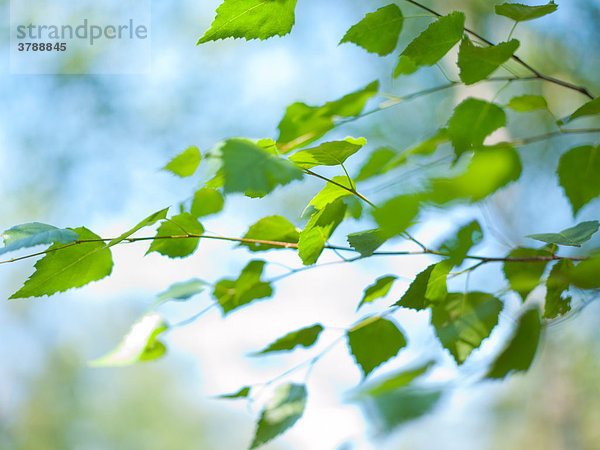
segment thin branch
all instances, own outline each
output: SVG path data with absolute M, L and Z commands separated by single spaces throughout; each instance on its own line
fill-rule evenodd
M 536 142 L 550 139 L 564 135 L 573 134 L 579 134 L 600 133 L 600 128 L 591 128 L 587 129 L 561 129 L 561 130 L 527 138 L 522 138 L 507 142 L 507 143 L 515 145 L 525 145 Z

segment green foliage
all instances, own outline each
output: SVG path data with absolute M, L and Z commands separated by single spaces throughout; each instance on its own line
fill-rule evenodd
M 547 4 L 538 6 L 530 6 L 517 3 L 504 3 L 500 5 L 496 5 L 495 8 L 496 14 L 508 17 L 509 18 L 518 22 L 535 19 L 546 15 L 552 13 L 557 10 L 558 5 L 551 1 Z
M 430 361 L 413 369 L 405 369 L 395 372 L 390 376 L 366 386 L 360 390 L 357 396 L 359 398 L 386 394 L 392 391 L 408 386 L 411 382 L 425 373 L 434 365 L 434 361 Z
M 278 339 L 263 350 L 254 354 L 255 355 L 262 355 L 267 353 L 294 350 L 295 347 L 300 346 L 307 348 L 312 346 L 317 340 L 320 334 L 323 330 L 323 325 L 317 324 L 290 333 Z
M 363 138 L 356 139 L 349 137 L 342 141 L 328 142 L 314 148 L 299 151 L 292 155 L 289 159 L 299 166 L 308 169 L 321 165 L 332 166 L 343 164 L 347 158 L 355 153 L 366 144 L 366 140 Z
M 548 105 L 546 99 L 543 97 L 538 95 L 524 94 L 524 95 L 513 97 L 506 106 L 511 109 L 518 112 L 529 112 L 542 109 L 547 109 Z
M 558 233 L 548 233 L 529 235 L 525 237 L 552 244 L 570 246 L 579 247 L 590 239 L 598 230 L 600 226 L 599 222 L 595 220 L 583 222 L 571 228 L 566 229 Z
M 357 308 L 358 310 L 364 303 L 370 303 L 379 298 L 385 297 L 388 293 L 397 277 L 392 275 L 382 277 L 378 278 L 375 283 L 369 286 L 365 289 L 363 297 Z
M 374 229 L 351 234 L 346 237 L 350 246 L 357 251 L 364 257 L 371 256 L 385 241 L 379 229 Z
M 344 218 L 347 206 L 339 199 L 313 214 L 304 229 L 300 234 L 298 245 L 299 255 L 305 265 L 311 265 L 315 263 L 321 254 L 327 241 Z
M 514 39 L 508 42 L 504 42 L 491 47 L 482 48 L 474 45 L 468 37 L 464 37 L 460 46 L 458 58 L 458 66 L 460 69 L 460 78 L 465 84 L 470 85 L 485 79 L 499 68 L 503 64 L 510 59 L 519 46 L 519 41 Z
M 224 203 L 223 197 L 218 190 L 209 188 L 202 188 L 195 192 L 190 211 L 193 216 L 197 218 L 218 213 L 223 209 Z
M 549 261 L 535 261 L 531 262 L 523 261 L 515 261 L 513 262 L 505 262 L 503 266 L 503 272 L 510 285 L 511 289 L 518 293 L 524 302 L 532 290 L 540 284 L 542 276 Z M 518 248 L 511 251 L 506 257 L 511 258 L 522 259 L 551 256 L 551 253 L 546 249 Z
M 396 78 L 401 75 L 409 75 L 417 71 L 419 67 L 409 56 L 401 55 L 395 68 L 393 73 L 393 77 Z
M 244 398 L 248 398 L 251 391 L 251 387 L 247 386 L 240 389 L 240 390 L 236 392 L 231 394 L 227 394 L 219 395 L 218 398 L 225 399 L 233 399 Z
M 35 222 L 15 226 L 3 232 L 2 236 L 4 240 L 4 247 L 0 249 L 0 255 L 23 248 L 46 244 L 68 244 L 77 241 L 79 237 L 73 230 L 67 229 L 60 229 L 50 225 Z
M 178 301 L 186 300 L 204 291 L 207 283 L 199 279 L 195 278 L 187 281 L 173 284 L 165 291 L 159 294 L 157 300 L 158 302 L 162 302 L 170 300 L 180 300 Z
M 256 448 L 266 443 L 281 434 L 294 425 L 304 412 L 307 398 L 307 391 L 304 385 L 290 383 L 278 387 L 273 397 L 267 404 L 261 414 L 256 430 L 254 439 L 249 449 Z
M 225 0 L 217 9 L 217 14 L 209 30 L 199 39 L 198 44 L 210 41 L 229 38 L 259 39 L 263 40 L 275 36 L 282 36 L 288 34 L 291 30 L 295 21 L 294 13 L 297 0 Z
M 402 233 L 413 224 L 413 222 L 419 211 L 419 198 L 411 195 L 402 195 L 389 200 L 380 207 L 373 211 L 373 216 L 379 226 L 379 234 L 386 239 L 393 237 Z
M 191 255 L 197 248 L 199 241 L 199 237 L 186 237 L 191 234 L 196 236 L 204 234 L 204 228 L 193 215 L 184 212 L 162 222 L 153 241 L 146 254 L 153 252 L 157 252 L 170 258 L 182 258 Z M 177 238 L 169 238 L 172 236 L 180 236 Z
M 561 122 L 562 123 L 570 122 L 578 118 L 582 117 L 595 115 L 600 114 L 600 97 L 598 97 L 586 103 L 579 108 L 572 114 L 568 118 Z
M 299 239 L 299 233 L 295 226 L 282 216 L 276 215 L 272 215 L 261 219 L 250 227 L 242 239 L 283 242 L 293 244 L 297 244 Z M 281 248 L 281 246 L 275 246 L 262 243 L 252 242 L 241 242 L 239 246 L 246 246 L 251 251 L 255 252 Z
M 183 178 L 193 175 L 196 171 L 201 161 L 201 154 L 197 147 L 190 147 L 183 152 L 172 159 L 163 169 Z
M 569 282 L 574 286 L 584 289 L 596 289 L 600 288 L 600 254 L 596 254 L 577 264 L 573 269 L 568 272 Z
M 214 288 L 213 295 L 218 302 L 222 310 L 224 315 L 255 300 L 271 297 L 274 292 L 270 284 L 261 280 L 261 277 L 264 269 L 265 261 L 253 260 L 246 265 L 239 276 L 236 280 L 223 279 L 216 283 Z
M 547 319 L 552 319 L 561 316 L 570 311 L 571 307 L 571 297 L 562 296 L 569 287 L 570 274 L 574 267 L 573 263 L 568 260 L 561 260 L 554 265 L 546 282 L 546 288 L 545 307 L 543 317 Z
M 594 147 L 588 145 L 571 149 L 561 156 L 557 171 L 560 183 L 572 207 L 574 216 L 578 213 L 580 209 L 592 200 L 600 195 L 600 179 L 597 175 L 600 171 L 600 146 Z
M 339 199 L 353 195 L 352 191 L 354 187 L 346 176 L 335 176 L 326 185 L 311 201 L 306 208 L 313 206 L 317 210 L 322 210 L 323 208 Z
M 381 56 L 389 54 L 396 48 L 404 19 L 400 9 L 396 4 L 391 4 L 380 8 L 374 12 L 368 14 L 358 23 L 350 28 L 339 43 L 351 42 L 363 48 L 369 52 L 376 53 Z
M 153 225 L 157 222 L 166 218 L 167 213 L 169 208 L 165 208 L 149 216 L 136 225 L 136 226 L 114 239 L 109 242 L 109 247 L 116 245 L 125 240 L 138 231 L 143 228 Z
M 404 335 L 392 321 L 379 317 L 372 317 L 362 321 L 347 332 L 348 345 L 352 355 L 362 371 L 365 378 L 376 368 L 385 362 L 397 355 L 399 351 L 407 345 Z
M 459 266 L 464 260 L 471 248 L 479 243 L 483 238 L 481 227 L 477 221 L 473 221 L 460 229 L 455 236 L 445 241 L 440 248 L 440 251 L 448 253 L 449 257 L 449 262 L 453 265 Z
M 430 304 L 430 299 L 427 295 L 433 271 L 437 265 L 434 263 L 418 274 L 400 300 L 393 305 L 418 310 L 426 309 Z
M 390 163 L 396 155 L 395 151 L 389 148 L 380 148 L 371 153 L 369 158 L 361 168 L 359 174 L 354 178 L 356 182 L 368 179 L 383 172 L 385 167 Z

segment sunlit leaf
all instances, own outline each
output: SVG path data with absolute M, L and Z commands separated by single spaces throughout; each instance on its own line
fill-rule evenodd
M 592 200 L 600 195 L 600 159 L 600 146 L 595 147 L 591 146 L 583 146 L 574 148 L 566 152 L 560 159 L 557 171 L 560 183 L 572 207 L 574 216 L 578 213 L 580 209 Z
M 518 22 L 521 21 L 525 21 L 535 19 L 546 15 L 552 13 L 557 10 L 558 6 L 552 1 L 545 5 L 533 6 L 525 5 L 518 3 L 505 3 L 495 6 L 495 12 L 499 15 L 505 16 Z
M 367 161 L 361 168 L 359 174 L 355 178 L 356 181 L 360 181 L 365 180 L 381 173 L 383 168 L 396 156 L 396 152 L 389 148 L 379 148 L 372 153 Z
M 439 263 L 430 265 L 424 270 L 418 274 L 400 300 L 399 300 L 392 306 L 399 306 L 419 310 L 425 309 L 431 305 L 431 301 L 444 300 L 447 295 L 447 286 L 446 288 L 447 277 L 452 266 L 448 261 L 442 261 Z
M 108 245 L 113 246 L 118 244 L 132 235 L 136 232 L 145 227 L 153 225 L 157 222 L 166 218 L 167 213 L 169 209 L 168 207 L 149 216 L 143 220 L 134 227 L 126 232 L 122 234 L 117 238 L 110 241 Z
M 391 169 L 406 163 L 412 156 L 427 156 L 433 154 L 441 144 L 451 141 L 446 128 L 438 130 L 436 134 L 416 146 L 404 151 L 398 155 L 383 168 L 382 172 L 386 172 Z
M 251 389 L 249 386 L 245 386 L 238 391 L 234 393 L 228 394 L 223 394 L 218 396 L 217 398 L 226 399 L 231 399 L 248 398 L 250 393 Z
M 519 46 L 519 41 L 514 39 L 508 42 L 500 43 L 494 46 L 486 47 L 479 47 L 474 45 L 469 38 L 465 36 L 461 42 L 458 58 L 458 66 L 460 70 L 460 78 L 465 84 L 469 85 L 485 79 L 499 68 L 503 64 L 510 59 Z
M 563 298 L 563 294 L 569 287 L 569 273 L 573 270 L 574 266 L 572 262 L 568 260 L 562 260 L 554 265 L 546 282 L 546 290 L 545 307 L 543 317 L 548 319 L 552 319 L 567 313 L 571 308 L 571 297 L 565 296 Z
M 302 260 L 305 265 L 310 265 L 315 263 L 322 252 L 327 241 L 344 218 L 346 209 L 346 205 L 339 199 L 334 202 L 329 204 L 321 210 L 314 213 L 302 232 L 301 231 L 298 246 L 299 254 Z
M 159 294 L 157 300 L 161 302 L 169 300 L 186 300 L 202 292 L 205 288 L 207 283 L 199 279 L 195 278 L 184 282 L 174 283 L 165 291 Z
M 272 215 L 261 219 L 250 227 L 246 234 L 242 237 L 245 239 L 280 242 L 293 244 L 297 244 L 299 239 L 299 233 L 295 226 L 282 216 L 276 215 Z M 249 250 L 254 252 L 285 248 L 285 247 L 253 242 L 242 242 L 239 246 L 246 246 Z
M 355 195 L 349 190 L 354 190 L 354 186 L 350 184 L 348 178 L 344 176 L 336 176 L 332 178 L 332 182 L 328 182 L 324 188 L 314 197 L 308 205 L 307 208 L 313 206 L 316 210 L 320 210 L 337 200 L 348 196 Z
M 193 216 L 197 218 L 217 213 L 223 209 L 224 203 L 223 197 L 218 190 L 209 188 L 202 188 L 195 192 L 190 212 Z
M 600 97 L 598 97 L 586 103 L 580 107 L 572 114 L 564 120 L 559 123 L 562 124 L 569 122 L 576 119 L 580 117 L 590 116 L 600 114 Z
M 158 229 L 154 240 L 150 246 L 146 254 L 153 252 L 157 252 L 170 258 L 182 258 L 191 255 L 197 248 L 199 241 L 199 237 L 185 237 L 189 234 L 194 235 L 202 235 L 204 232 L 204 228 L 193 215 L 184 212 L 169 219 L 164 221 Z
M 172 159 L 163 169 L 183 178 L 193 175 L 197 169 L 201 161 L 201 154 L 197 147 L 190 147 L 183 152 Z
M 413 222 L 419 211 L 420 200 L 418 196 L 402 195 L 389 200 L 377 209 L 373 210 L 372 214 L 379 227 L 379 232 L 381 236 L 387 239 L 402 233 L 413 224 Z
M 273 352 L 288 351 L 292 350 L 298 346 L 301 346 L 307 348 L 312 346 L 317 340 L 320 334 L 323 330 L 323 325 L 317 324 L 290 333 L 278 339 L 263 350 L 254 354 L 255 356 Z
M 378 278 L 375 283 L 367 287 L 364 292 L 362 300 L 359 304 L 357 309 L 361 307 L 364 303 L 370 303 L 379 298 L 385 297 L 388 293 L 397 277 L 392 275 L 382 277 Z
M 472 222 L 464 226 L 451 238 L 445 241 L 440 248 L 440 251 L 448 253 L 450 262 L 454 265 L 459 266 L 464 260 L 471 248 L 481 242 L 483 236 L 480 225 L 477 221 L 472 221 Z
M 505 262 L 503 266 L 503 272 L 510 285 L 511 289 L 518 293 L 522 299 L 524 301 L 531 291 L 540 284 L 542 276 L 549 261 L 541 261 L 527 262 L 517 261 L 515 262 Z M 507 255 L 508 258 L 534 258 L 552 255 L 546 249 L 516 248 Z
M 600 254 L 597 254 L 584 261 L 578 263 L 568 274 L 570 284 L 583 289 L 595 289 L 600 288 Z
M 525 94 L 517 97 L 513 97 L 506 106 L 518 112 L 528 112 L 543 109 L 547 109 L 548 105 L 546 100 L 543 96 Z
M 5 231 L 2 235 L 5 246 L 0 249 L 0 255 L 20 249 L 39 245 L 50 244 L 61 244 L 61 245 L 73 243 L 79 239 L 78 233 L 70 229 L 62 229 L 42 223 L 35 222 L 15 226 Z
M 214 287 L 213 295 L 217 300 L 222 309 L 224 315 L 257 299 L 267 298 L 272 296 L 273 290 L 270 284 L 261 280 L 261 277 L 264 269 L 265 261 L 253 260 L 248 263 L 236 280 L 226 279 L 220 280 Z
M 388 393 L 407 386 L 415 379 L 419 377 L 429 370 L 434 364 L 433 360 L 412 369 L 403 369 L 399 371 L 393 372 L 393 374 L 370 384 L 361 389 L 358 394 L 358 397 L 384 395 Z
M 417 71 L 419 67 L 409 56 L 401 55 L 395 68 L 393 73 L 393 77 L 396 78 L 401 75 L 409 75 Z
M 341 141 L 327 142 L 316 147 L 299 151 L 292 155 L 289 159 L 302 168 L 310 169 L 316 166 L 322 165 L 331 166 L 343 164 L 347 158 L 355 153 L 366 144 L 366 140 L 362 138 L 355 139 L 348 136 L 345 140 Z
M 559 245 L 579 247 L 590 239 L 598 231 L 600 224 L 597 220 L 583 222 L 571 228 L 566 229 L 558 233 L 548 233 L 529 235 L 525 237 L 549 243 Z
M 347 237 L 348 242 L 352 248 L 358 251 L 363 256 L 371 256 L 385 241 L 380 232 L 379 229 L 373 229 L 371 230 L 349 234 Z

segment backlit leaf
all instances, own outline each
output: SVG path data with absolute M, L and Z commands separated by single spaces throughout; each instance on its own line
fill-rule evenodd
M 358 251 L 363 256 L 371 256 L 375 250 L 381 246 L 385 241 L 380 232 L 379 229 L 373 229 L 371 230 L 349 234 L 347 237 L 348 242 L 352 248 Z
M 436 301 L 445 299 L 447 295 L 447 277 L 452 266 L 448 261 L 442 261 L 439 263 L 430 265 L 424 270 L 418 274 L 400 300 L 393 305 L 418 310 L 423 310 L 430 306 L 432 301 Z
M 218 190 L 209 188 L 203 188 L 195 192 L 192 203 L 190 213 L 197 218 L 217 213 L 223 209 L 224 203 L 223 197 Z
M 576 119 L 576 118 L 595 115 L 600 114 L 600 97 L 598 97 L 586 103 L 576 110 L 576 111 L 563 121 L 562 120 L 561 124 L 569 122 Z
M 356 181 L 361 181 L 382 173 L 383 168 L 396 156 L 396 152 L 388 148 L 379 148 L 372 153 L 367 161 L 361 168 L 359 174 L 355 178 Z
M 295 347 L 300 346 L 307 348 L 312 346 L 317 340 L 320 334 L 323 330 L 323 328 L 319 323 L 290 333 L 278 339 L 262 351 L 256 353 L 253 355 L 261 355 L 272 352 L 276 352 L 293 350 Z
M 298 246 L 299 253 L 304 265 L 310 265 L 315 263 L 322 252 L 326 242 L 344 218 L 346 206 L 341 200 L 337 200 L 329 204 L 321 210 L 314 213 L 302 232 L 301 231 Z
M 396 78 L 401 75 L 409 75 L 417 71 L 419 67 L 409 56 L 401 55 L 395 68 L 393 73 L 393 77 Z
M 596 254 L 588 259 L 579 263 L 572 269 L 568 273 L 570 284 L 583 289 L 595 289 L 600 288 L 600 254 Z
M 77 241 L 79 237 L 76 232 L 70 229 L 60 229 L 50 225 L 35 222 L 15 226 L 5 231 L 2 235 L 5 246 L 0 249 L 0 255 L 23 248 L 47 244 L 68 244 Z
M 434 365 L 433 360 L 412 369 L 403 369 L 388 376 L 384 379 L 368 385 L 358 393 L 358 397 L 369 396 L 384 395 L 388 393 L 407 386 L 415 379 L 422 375 Z
M 143 220 L 134 227 L 126 232 L 122 234 L 117 238 L 114 239 L 109 242 L 109 247 L 113 246 L 118 244 L 132 235 L 136 232 L 145 227 L 153 225 L 160 220 L 165 219 L 169 208 L 165 208 L 149 216 Z
M 561 260 L 554 265 L 546 282 L 546 290 L 545 307 L 543 317 L 548 319 L 552 319 L 567 313 L 571 308 L 571 297 L 567 296 L 563 297 L 563 293 L 569 288 L 569 273 L 573 270 L 574 266 L 572 262 L 568 260 Z
M 183 152 L 172 159 L 163 169 L 172 173 L 180 177 L 188 177 L 194 174 L 200 164 L 201 158 L 200 151 L 195 147 L 190 147 Z
M 228 394 L 223 394 L 218 396 L 217 398 L 226 399 L 248 398 L 251 390 L 252 389 L 248 386 L 242 388 L 238 391 L 234 393 Z
M 146 254 L 153 252 L 157 252 L 170 258 L 182 258 L 191 255 L 197 248 L 199 241 L 199 237 L 183 237 L 189 234 L 194 235 L 203 235 L 204 229 L 194 216 L 185 212 L 164 221 L 157 230 L 156 238 L 150 246 Z M 172 238 L 170 236 L 178 236 Z
M 469 85 L 485 79 L 499 68 L 503 64 L 510 59 L 519 46 L 519 41 L 514 39 L 508 42 L 504 42 L 490 47 L 479 47 L 474 45 L 468 37 L 464 37 L 460 46 L 458 58 L 458 66 L 460 69 L 460 78 L 465 84 Z
M 389 200 L 380 207 L 371 212 L 379 227 L 381 236 L 387 239 L 400 234 L 412 225 L 415 218 L 419 211 L 419 198 L 416 196 L 406 195 L 402 195 Z
M 350 183 L 347 177 L 343 176 L 336 176 L 332 178 L 332 182 L 328 182 L 324 188 L 314 197 L 308 205 L 307 208 L 313 206 L 316 210 L 320 210 L 329 204 L 332 203 L 338 199 L 354 195 L 349 189 L 355 189 Z
M 272 215 L 261 219 L 249 228 L 248 232 L 242 237 L 245 239 L 268 241 L 283 242 L 293 244 L 297 244 L 299 239 L 299 233 L 295 226 L 282 216 L 276 215 Z M 284 247 L 252 242 L 242 242 L 239 246 L 246 246 L 249 250 L 254 252 L 285 248 Z
M 460 229 L 455 236 L 445 241 L 440 248 L 441 251 L 449 254 L 449 261 L 454 265 L 459 266 L 464 260 L 471 248 L 479 243 L 483 238 L 481 227 L 477 221 L 473 221 Z
M 378 278 L 375 283 L 367 287 L 364 292 L 362 300 L 359 304 L 357 309 L 361 307 L 364 303 L 370 303 L 379 298 L 385 297 L 388 293 L 397 277 L 392 275 L 382 277 Z
M 538 18 L 554 12 L 559 6 L 552 1 L 545 5 L 532 6 L 515 3 L 505 3 L 495 6 L 495 12 L 499 15 L 505 16 L 518 22 L 530 20 Z
M 193 296 L 202 292 L 205 288 L 207 283 L 202 280 L 196 278 L 186 281 L 172 284 L 167 290 L 159 294 L 157 301 L 162 302 L 169 300 L 186 300 Z
M 518 293 L 524 302 L 531 291 L 540 284 L 541 278 L 548 263 L 548 261 L 525 262 L 517 261 L 515 262 L 505 262 L 503 266 L 503 272 L 510 284 L 511 289 Z M 507 255 L 508 258 L 532 258 L 546 256 L 551 256 L 547 249 L 517 248 Z
M 347 158 L 355 153 L 366 144 L 366 140 L 363 138 L 356 139 L 349 137 L 342 141 L 327 142 L 317 147 L 299 151 L 292 155 L 289 159 L 299 166 L 308 169 L 321 165 L 331 166 L 343 164 Z
M 267 298 L 272 296 L 273 290 L 270 284 L 260 280 L 264 269 L 265 261 L 253 260 L 248 263 L 241 273 L 237 280 L 224 279 L 219 281 L 214 288 L 213 295 L 217 300 L 222 309 L 224 315 L 257 299 Z
M 517 97 L 513 97 L 506 106 L 518 112 L 528 112 L 543 109 L 547 109 L 548 105 L 546 100 L 543 96 L 525 94 Z
M 572 207 L 574 216 L 578 213 L 581 208 L 592 200 L 600 195 L 600 159 L 600 146 L 596 147 L 590 146 L 582 146 L 570 150 L 561 156 L 557 172 L 559 177 L 559 181 Z
M 566 229 L 558 233 L 548 233 L 529 235 L 525 237 L 549 243 L 559 245 L 579 247 L 590 239 L 598 231 L 600 224 L 597 220 L 583 222 L 571 228 Z

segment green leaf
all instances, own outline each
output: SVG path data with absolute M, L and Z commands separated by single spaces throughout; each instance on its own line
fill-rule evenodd
M 443 301 L 448 294 L 447 287 L 447 278 L 453 266 L 450 260 L 442 260 L 434 265 L 429 277 L 424 297 L 428 300 L 433 301 Z
M 284 116 L 278 126 L 279 134 L 277 141 L 278 148 L 283 153 L 305 146 L 318 139 L 334 127 L 334 119 L 338 117 L 353 117 L 361 113 L 367 101 L 376 94 L 379 88 L 379 81 L 374 81 L 364 88 L 349 94 L 335 101 L 328 102 L 321 106 L 309 106 L 303 103 L 295 103 L 288 107 Z
M 570 311 L 570 307 L 571 297 L 563 297 L 562 295 L 569 287 L 569 275 L 574 267 L 573 263 L 569 260 L 562 260 L 554 265 L 546 282 L 546 290 L 545 307 L 543 317 L 548 319 L 552 319 L 565 314 Z
M 80 238 L 75 231 L 68 229 L 62 229 L 49 225 L 36 222 L 18 225 L 7 230 L 2 235 L 5 246 L 0 249 L 0 255 L 23 248 L 46 244 L 68 244 L 76 241 Z
M 449 254 L 449 262 L 453 265 L 457 266 L 461 265 L 471 248 L 481 242 L 483 236 L 480 225 L 477 221 L 473 221 L 460 229 L 455 236 L 445 241 L 440 248 L 440 251 L 445 252 Z
M 528 370 L 536 354 L 542 328 L 539 310 L 536 308 L 528 310 L 518 319 L 515 333 L 505 348 L 495 360 L 487 373 L 486 378 L 492 378 L 496 379 L 503 378 L 511 372 L 523 372 Z
M 382 237 L 379 229 L 373 229 L 371 230 L 349 234 L 347 240 L 350 246 L 361 254 L 362 257 L 371 256 L 386 240 Z
M 560 184 L 563 188 L 572 206 L 574 217 L 581 208 L 593 199 L 600 196 L 600 178 L 597 173 L 600 173 L 600 146 L 596 147 L 590 146 L 582 146 L 567 151 L 560 159 L 557 171 Z
M 339 199 L 334 202 L 329 204 L 321 210 L 314 213 L 304 229 L 300 234 L 298 245 L 299 254 L 302 260 L 304 265 L 310 265 L 315 263 L 322 252 L 327 241 L 344 218 L 346 209 L 346 205 Z
M 447 277 L 452 266 L 448 261 L 442 261 L 439 263 L 430 265 L 424 270 L 418 274 L 400 300 L 393 305 L 417 310 L 421 310 L 425 309 L 431 305 L 431 301 L 443 300 L 447 295 L 447 286 L 446 288 Z
M 570 122 L 580 117 L 595 115 L 600 114 L 600 97 L 598 97 L 586 103 L 579 108 L 572 114 L 564 120 L 559 122 L 559 125 Z
M 272 215 L 261 219 L 249 228 L 247 232 L 242 238 L 249 239 L 267 241 L 284 242 L 292 244 L 297 244 L 299 239 L 299 233 L 295 226 L 282 216 L 276 215 Z M 239 246 L 246 246 L 249 250 L 254 252 L 263 251 L 274 249 L 280 249 L 284 247 L 258 243 L 242 242 Z
M 577 264 L 572 270 L 570 270 L 568 275 L 570 284 L 583 289 L 595 289 L 600 288 L 600 253 L 590 258 Z
M 348 30 L 340 42 L 340 44 L 346 42 L 351 42 L 363 48 L 369 52 L 383 56 L 389 54 L 396 48 L 404 19 L 400 8 L 394 4 L 389 4 L 372 13 L 367 14 L 363 19 Z
M 419 197 L 411 195 L 402 195 L 389 200 L 379 208 L 373 210 L 372 214 L 374 218 L 379 226 L 381 236 L 387 239 L 402 233 L 413 224 L 413 222 L 419 211 Z
M 433 23 L 407 46 L 401 55 L 409 58 L 417 66 L 429 65 L 430 66 L 436 64 L 453 47 L 461 40 L 464 30 L 465 15 L 460 12 L 454 12 L 446 16 L 441 17 Z
M 546 100 L 544 97 L 537 95 L 527 95 L 520 95 L 522 96 L 513 97 L 506 106 L 518 112 L 528 112 L 543 109 L 547 109 L 548 105 Z
M 389 148 L 380 148 L 374 151 L 366 162 L 361 168 L 359 174 L 355 177 L 355 181 L 361 181 L 380 174 L 390 161 L 396 156 L 396 152 Z
M 169 300 L 186 300 L 195 295 L 199 294 L 204 290 L 207 283 L 199 279 L 195 278 L 184 282 L 174 283 L 165 291 L 158 295 L 158 301 L 163 302 Z
M 237 280 L 224 279 L 219 281 L 214 288 L 213 295 L 218 301 L 222 309 L 224 315 L 257 299 L 267 298 L 272 296 L 273 292 L 271 285 L 266 282 L 260 280 L 264 269 L 265 261 L 253 260 L 248 263 L 241 273 Z
M 160 220 L 165 219 L 169 208 L 165 208 L 149 216 L 143 220 L 134 227 L 126 232 L 122 234 L 117 238 L 114 239 L 109 242 L 108 246 L 111 247 L 118 244 L 129 237 L 142 228 L 153 225 Z
M 154 312 L 145 315 L 135 323 L 116 349 L 104 356 L 90 362 L 89 365 L 93 367 L 103 367 L 126 366 L 134 364 L 142 361 L 153 360 L 162 356 L 166 351 L 164 344 L 157 339 L 158 335 L 168 329 L 168 325 L 159 313 Z
M 385 395 L 400 388 L 406 387 L 415 379 L 422 375 L 434 365 L 434 361 L 430 361 L 417 367 L 409 370 L 404 369 L 389 376 L 382 380 L 367 386 L 358 393 L 359 398 L 365 396 L 370 396 Z
M 307 399 L 307 393 L 305 385 L 289 383 L 279 386 L 276 390 L 274 396 L 267 404 L 261 414 L 257 427 L 254 439 L 249 449 L 256 448 L 268 442 L 293 426 L 301 417 L 304 411 Z
M 324 188 L 315 196 L 307 206 L 307 208 L 313 206 L 316 210 L 320 210 L 337 200 L 346 197 L 354 195 L 349 189 L 354 189 L 354 186 L 351 185 L 347 177 L 343 176 L 336 176 L 332 178 L 332 182 L 328 182 Z M 341 186 L 345 186 L 345 189 Z
M 203 235 L 204 229 L 194 216 L 185 212 L 164 221 L 158 229 L 154 240 L 146 253 L 157 252 L 170 258 L 182 258 L 191 255 L 196 249 L 200 239 L 196 237 L 184 237 L 170 238 L 170 236 Z
M 238 138 L 226 140 L 221 150 L 222 156 L 224 183 L 224 189 L 226 193 L 251 191 L 259 193 L 268 193 L 274 190 L 277 186 L 286 184 L 297 179 L 302 179 L 303 173 L 288 161 L 272 154 L 249 140 Z
M 526 237 L 540 241 L 558 245 L 579 247 L 590 239 L 598 231 L 600 224 L 597 220 L 583 222 L 571 228 L 566 229 L 558 233 L 548 233 L 529 235 Z
M 535 19 L 546 15 L 552 13 L 557 10 L 558 6 L 552 1 L 546 5 L 534 6 L 530 6 L 517 3 L 505 3 L 495 6 L 495 10 L 496 14 L 508 17 L 509 18 L 518 22 Z
M 388 293 L 397 277 L 392 275 L 382 277 L 378 278 L 375 283 L 369 286 L 365 289 L 363 297 L 357 308 L 358 310 L 364 303 L 370 303 L 379 298 L 385 297 Z
M 251 388 L 248 386 L 242 388 L 238 391 L 234 393 L 228 394 L 219 395 L 217 398 L 226 399 L 248 398 Z
M 461 43 L 458 58 L 458 66 L 460 69 L 460 78 L 465 84 L 470 85 L 485 79 L 499 68 L 503 64 L 512 57 L 519 46 L 519 41 L 514 39 L 508 42 L 504 42 L 490 47 L 479 47 L 474 45 L 469 38 L 465 36 Z
M 264 40 L 274 36 L 283 36 L 289 33 L 294 25 L 296 0 L 225 0 L 217 9 L 217 14 L 208 31 L 199 39 L 198 44 L 231 37 L 235 38 L 256 39 Z
M 432 311 L 431 322 L 443 347 L 447 348 L 458 364 L 462 364 L 475 348 L 479 347 L 484 339 L 490 336 L 492 329 L 498 324 L 498 317 L 502 307 L 502 302 L 490 294 L 479 292 L 471 292 L 467 293 L 449 293 L 445 300 L 436 303 L 431 306 Z
M 197 169 L 201 161 L 201 154 L 197 147 L 190 147 L 183 152 L 172 159 L 163 169 L 183 178 L 193 175 Z
M 386 319 L 379 317 L 372 317 L 362 321 L 347 332 L 348 344 L 351 352 L 356 362 L 360 367 L 365 378 L 377 367 L 397 355 L 399 351 L 408 344 L 403 334 L 394 323 Z
M 317 147 L 299 151 L 288 158 L 300 167 L 308 169 L 321 165 L 332 166 L 343 164 L 347 158 L 355 153 L 366 144 L 366 139 L 362 138 L 356 139 L 348 136 L 345 140 L 341 141 L 326 142 Z
M 113 263 L 110 249 L 103 241 L 87 242 L 54 251 L 53 250 L 62 246 L 62 244 L 55 244 L 49 248 L 46 256 L 36 262 L 35 266 L 36 270 L 19 291 L 12 295 L 10 299 L 33 297 L 49 296 L 58 292 L 63 292 L 73 288 L 81 287 L 93 281 L 97 281 L 107 276 L 112 272 Z M 79 240 L 92 240 L 101 238 L 84 227 L 80 227 L 71 230 L 79 236 Z
M 407 56 L 401 55 L 395 68 L 393 73 L 393 77 L 396 78 L 401 75 L 409 75 L 417 71 L 419 67 L 417 65 L 411 58 Z
M 323 329 L 322 325 L 317 324 L 290 333 L 274 342 L 263 350 L 254 354 L 256 356 L 272 352 L 289 351 L 294 349 L 295 347 L 300 346 L 308 348 L 314 345 Z
M 224 203 L 223 197 L 218 190 L 209 188 L 203 188 L 195 192 L 192 203 L 190 213 L 197 218 L 217 213 L 223 209 Z
M 427 156 L 433 154 L 437 149 L 439 145 L 450 141 L 450 137 L 449 137 L 446 129 L 440 129 L 435 135 L 416 146 L 408 150 L 403 151 L 402 153 L 398 155 L 383 168 L 382 172 L 386 172 L 391 169 L 406 163 L 409 158 L 416 155 L 423 156 Z
M 495 104 L 482 100 L 474 98 L 468 98 L 456 107 L 453 114 L 448 123 L 448 132 L 454 148 L 457 158 L 466 151 L 471 150 L 482 145 L 486 137 L 506 124 L 506 115 L 502 108 Z
M 519 294 L 524 302 L 531 291 L 540 284 L 541 278 L 549 261 L 523 262 L 518 261 L 516 262 L 505 262 L 503 266 L 503 272 L 510 285 L 511 289 Z M 510 252 L 506 257 L 513 258 L 532 258 L 551 255 L 547 249 L 518 248 Z

